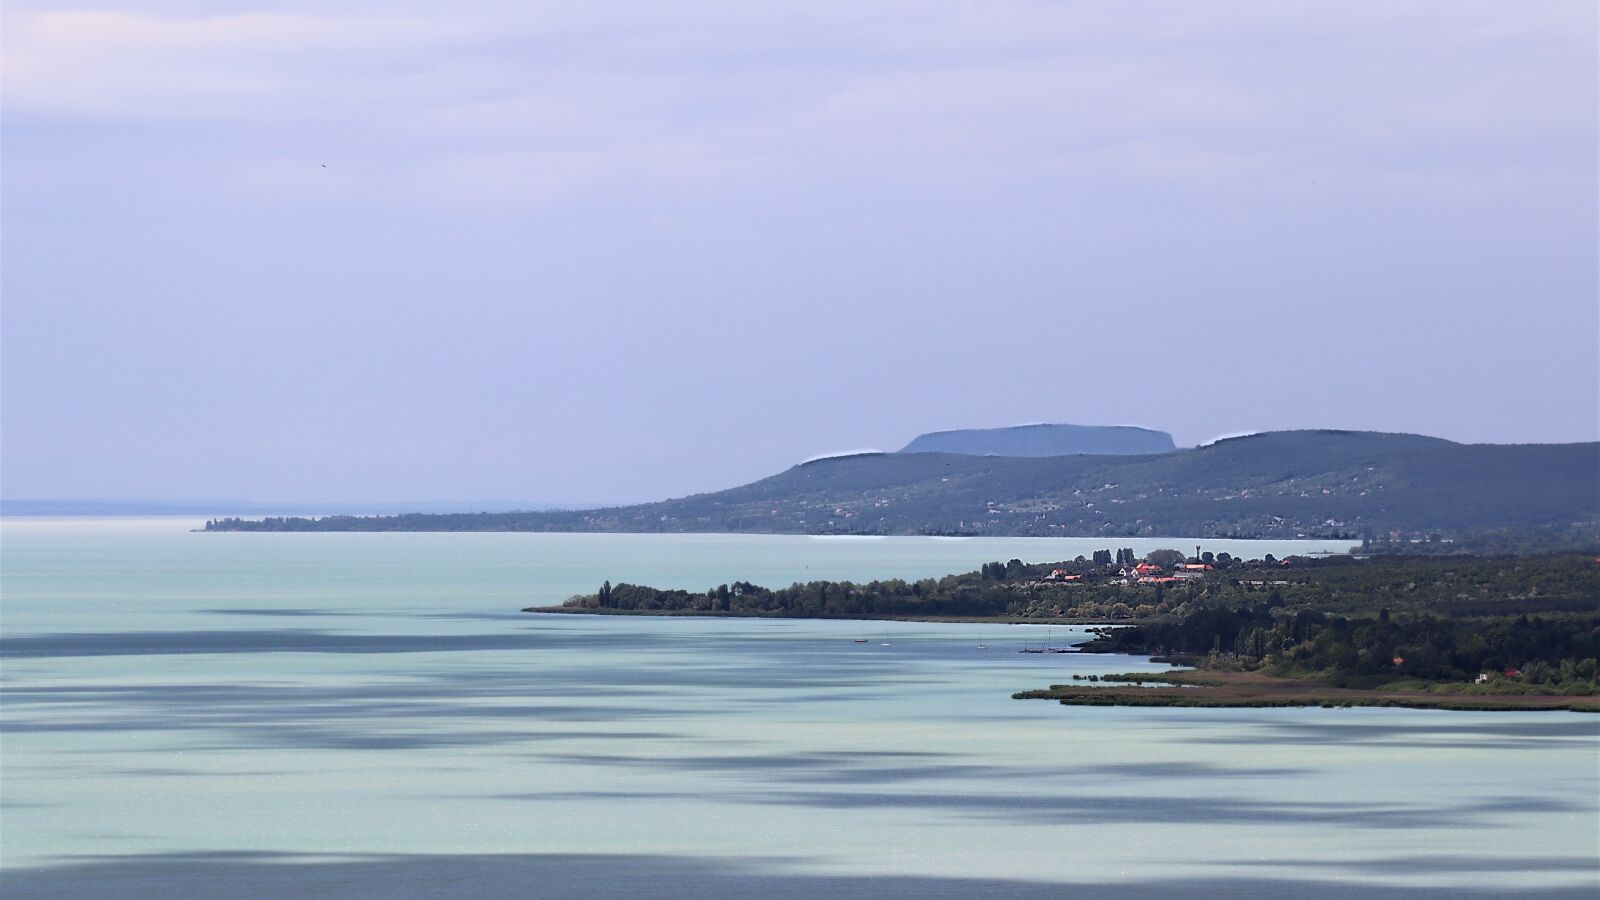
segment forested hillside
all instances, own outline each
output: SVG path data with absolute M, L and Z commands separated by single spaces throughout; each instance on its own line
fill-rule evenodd
M 459 531 L 469 530 L 1027 535 L 1050 536 L 1335 537 L 1458 535 L 1487 531 L 1576 530 L 1592 534 L 1600 520 L 1600 444 L 1522 445 L 1464 445 L 1424 436 L 1330 431 L 1260 433 L 1189 450 L 1142 456 L 987 457 L 933 453 L 867 454 L 814 461 L 744 486 L 674 500 L 616 508 L 560 512 L 218 520 L 207 524 L 213 530 Z

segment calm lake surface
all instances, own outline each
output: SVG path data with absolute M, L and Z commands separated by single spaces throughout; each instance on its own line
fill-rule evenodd
M 775 587 L 803 579 L 937 576 L 1012 557 L 1047 562 L 1113 546 L 1193 548 L 1194 540 L 870 539 L 703 535 L 384 534 L 193 534 L 194 519 L 5 519 L 0 525 L 0 887 L 5 897 L 834 896 L 1592 897 L 1600 881 L 1600 717 L 1569 713 L 1486 714 L 1392 710 L 1225 710 L 1093 709 L 1009 700 L 1009 693 L 1093 673 L 1165 669 L 1136 657 L 1016 653 L 1026 643 L 1081 641 L 1082 630 L 1028 626 L 526 615 L 516 610 L 593 590 L 602 579 L 699 589 L 742 578 Z M 1340 545 L 1204 541 L 1206 549 L 1252 556 L 1344 548 Z

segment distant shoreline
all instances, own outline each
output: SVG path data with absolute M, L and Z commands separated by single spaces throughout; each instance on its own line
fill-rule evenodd
M 1111 621 L 1100 618 L 1089 619 L 1075 618 L 1034 618 L 1015 616 L 992 617 L 982 616 L 903 616 L 879 614 L 812 616 L 803 616 L 703 610 L 638 610 L 552 606 L 522 608 L 523 613 L 564 615 L 716 618 L 805 620 L 816 621 L 857 621 L 918 622 L 938 624 L 974 624 L 1121 627 L 1140 624 L 1143 620 L 1134 619 Z M 1100 651 L 1079 651 L 1092 654 Z
M 1565 444 L 1465 445 L 1430 436 L 1321 429 L 1256 433 L 1190 449 L 1148 454 L 988 455 L 942 452 L 866 453 L 818 459 L 727 489 L 647 503 L 564 510 L 379 515 L 267 516 L 256 520 L 224 515 L 206 522 L 212 531 L 400 531 L 627 532 L 1081 537 L 1120 542 L 1134 536 L 1191 535 L 1200 541 L 1321 539 L 1360 542 L 1364 535 L 1408 542 L 1481 533 L 1561 533 L 1600 517 L 1593 498 L 1600 496 L 1600 442 Z

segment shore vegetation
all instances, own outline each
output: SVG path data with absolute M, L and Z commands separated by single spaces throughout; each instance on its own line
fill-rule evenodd
M 1072 560 L 1041 564 L 993 561 L 971 572 L 922 580 L 814 581 L 773 589 L 741 581 L 696 591 L 604 582 L 598 590 L 546 611 L 670 615 L 731 615 L 812 618 L 872 618 L 1012 622 L 1094 622 L 1102 625 L 1079 651 L 1141 655 L 1192 666 L 1201 674 L 1172 674 L 1161 687 L 1076 684 L 1020 693 L 1024 698 L 1047 697 L 1067 703 L 1142 705 L 1422 705 L 1445 708 L 1591 708 L 1600 694 L 1600 559 L 1584 554 L 1479 557 L 1396 554 L 1245 560 L 1197 548 L 1193 556 L 1172 548 L 1137 557 L 1131 549 L 1106 549 Z

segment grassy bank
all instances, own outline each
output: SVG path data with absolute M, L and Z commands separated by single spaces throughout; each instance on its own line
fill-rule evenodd
M 1131 683 L 1106 688 L 1087 684 L 1052 685 L 1048 690 L 1023 691 L 1013 695 L 1013 699 L 1049 699 L 1067 705 L 1197 707 L 1395 707 L 1470 711 L 1557 710 L 1600 712 L 1600 696 L 1545 693 L 1449 693 L 1424 689 L 1420 686 L 1385 686 L 1369 689 L 1342 687 L 1307 679 L 1279 677 L 1256 672 L 1184 671 L 1178 672 L 1105 676 L 1102 681 Z

